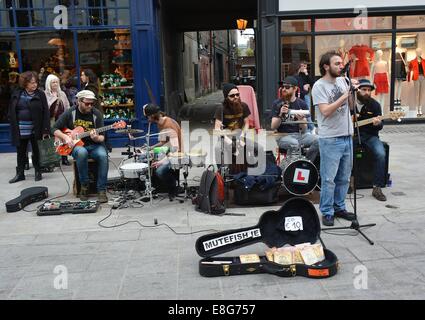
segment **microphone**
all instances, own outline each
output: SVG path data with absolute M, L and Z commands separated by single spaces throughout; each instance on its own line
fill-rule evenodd
M 308 110 L 295 110 L 291 109 L 290 111 L 289 109 L 289 114 L 290 116 L 294 115 L 303 116 L 307 117 L 310 116 L 310 111 Z
M 351 60 L 350 62 L 349 60 L 349 63 L 348 61 L 341 72 L 341 74 L 345 74 L 349 73 L 350 69 Z

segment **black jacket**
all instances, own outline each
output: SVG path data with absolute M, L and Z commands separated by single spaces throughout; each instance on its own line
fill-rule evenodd
M 44 92 L 38 89 L 37 89 L 34 96 L 30 102 L 30 107 L 32 119 L 34 127 L 34 136 L 36 140 L 41 140 L 44 133 L 45 134 L 50 134 L 50 114 L 46 97 Z M 9 110 L 8 116 L 10 124 L 12 145 L 19 146 L 21 137 L 20 138 L 19 122 L 17 118 L 16 106 L 17 106 L 20 97 L 24 90 L 20 88 L 16 90 L 12 93 L 11 98 L 9 104 Z
M 360 121 L 383 115 L 382 114 L 381 107 L 379 103 L 371 97 L 368 102 L 362 108 L 360 112 L 358 117 L 358 121 Z M 379 136 L 379 132 L 383 127 L 383 121 L 379 126 L 375 126 L 372 124 L 370 124 L 359 127 L 360 135 L 369 135 Z

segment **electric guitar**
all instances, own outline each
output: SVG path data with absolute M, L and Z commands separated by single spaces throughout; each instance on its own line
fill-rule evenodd
M 67 129 L 62 130 L 63 133 L 69 136 L 73 139 L 74 143 L 74 147 L 70 147 L 68 144 L 57 138 L 56 137 L 55 143 L 56 151 L 59 155 L 63 156 L 67 156 L 71 154 L 73 149 L 77 146 L 84 146 L 82 139 L 90 137 L 90 131 L 85 132 L 83 127 L 77 127 L 73 130 Z M 127 125 L 125 121 L 120 121 L 111 125 L 96 129 L 94 130 L 98 133 L 106 132 L 112 129 L 124 129 Z
M 389 119 L 396 120 L 401 120 L 405 115 L 405 113 L 400 111 L 393 111 L 388 114 L 388 115 L 379 116 L 377 117 L 381 120 Z M 367 119 L 359 121 L 356 123 L 355 124 L 355 128 L 359 127 L 373 123 L 373 119 L 376 117 L 368 119 Z

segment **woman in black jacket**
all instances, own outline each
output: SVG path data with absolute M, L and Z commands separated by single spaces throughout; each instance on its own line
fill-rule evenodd
M 19 181 L 25 180 L 24 170 L 25 166 L 26 151 L 29 142 L 31 142 L 32 148 L 32 159 L 35 170 L 35 181 L 39 181 L 42 179 L 41 170 L 39 163 L 39 151 L 37 141 L 50 135 L 50 116 L 46 97 L 44 92 L 38 89 L 38 77 L 36 73 L 32 71 L 28 71 L 21 74 L 19 78 L 19 88 L 13 92 L 11 98 L 9 106 L 9 117 L 11 132 L 12 143 L 17 149 L 17 161 L 16 176 L 8 182 L 15 183 Z

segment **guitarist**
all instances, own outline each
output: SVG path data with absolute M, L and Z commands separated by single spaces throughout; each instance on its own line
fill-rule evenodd
M 86 132 L 90 131 L 90 137 L 83 138 L 84 146 L 78 146 L 73 149 L 72 155 L 76 162 L 81 184 L 80 201 L 88 201 L 89 184 L 88 165 L 88 159 L 91 158 L 96 161 L 98 169 L 98 178 L 97 183 L 98 199 L 100 203 L 106 203 L 108 200 L 106 193 L 108 170 L 108 155 L 104 144 L 105 138 L 104 134 L 98 134 L 94 129 L 104 127 L 103 115 L 94 106 L 97 99 L 92 91 L 86 90 L 82 90 L 77 94 L 78 106 L 67 110 L 57 121 L 53 129 L 54 135 L 72 148 L 75 143 L 73 139 L 61 131 L 67 129 L 72 130 L 77 127 L 83 127 Z
M 357 93 L 357 105 L 358 121 L 369 119 L 373 118 L 373 123 L 359 127 L 359 130 L 361 139 L 361 143 L 368 147 L 374 156 L 375 164 L 374 163 L 375 172 L 373 182 L 373 189 L 372 196 L 381 201 L 386 201 L 386 197 L 383 193 L 381 188 L 385 186 L 385 165 L 386 153 L 383 144 L 379 138 L 379 132 L 383 127 L 383 123 L 380 117 L 382 113 L 381 105 L 376 100 L 371 97 L 371 93 L 375 88 L 373 84 L 367 79 L 361 79 L 359 82 L 359 89 Z M 355 136 L 354 141 L 358 143 L 358 140 Z

